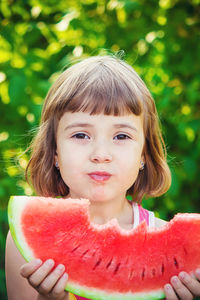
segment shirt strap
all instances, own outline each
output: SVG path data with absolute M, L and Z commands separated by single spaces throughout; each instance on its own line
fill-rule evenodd
M 148 226 L 152 228 L 153 227 L 155 227 L 155 217 L 154 212 L 146 210 L 142 206 L 137 204 L 138 203 L 133 203 L 133 209 L 134 219 L 134 223 L 133 228 L 137 227 L 141 222 L 145 220 Z

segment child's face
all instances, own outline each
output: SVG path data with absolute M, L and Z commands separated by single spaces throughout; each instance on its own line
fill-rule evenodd
M 132 185 L 135 181 L 138 175 L 141 160 L 144 161 L 143 152 L 144 141 L 143 126 L 143 117 L 132 114 L 121 116 L 91 115 L 87 113 L 80 112 L 74 113 L 67 112 L 62 117 L 58 125 L 57 136 L 57 153 L 55 158 L 58 162 L 61 175 L 64 181 L 69 188 L 70 192 L 70 197 L 75 198 L 86 198 L 92 201 L 107 201 L 118 198 L 124 199 L 126 192 Z

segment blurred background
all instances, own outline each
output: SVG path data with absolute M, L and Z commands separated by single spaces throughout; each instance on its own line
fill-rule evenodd
M 70 0 L 0 0 L 0 111 L 1 115 L 0 128 L 0 275 L 0 299 L 6 299 L 4 264 L 4 258 L 5 240 L 8 229 L 7 214 L 7 205 L 10 195 L 32 195 L 33 191 L 24 180 L 24 172 L 28 159 L 28 153 L 24 153 L 38 125 L 43 100 L 49 88 L 63 69 L 74 61 L 93 55 L 110 53 L 119 55 L 133 66 L 146 83 L 154 97 L 162 124 L 162 128 L 168 151 L 168 160 L 172 174 L 173 181 L 170 190 L 162 197 L 143 201 L 144 207 L 155 211 L 157 216 L 169 220 L 176 212 L 200 212 L 200 78 L 200 0 L 194 0 L 84 0 L 80 1 Z

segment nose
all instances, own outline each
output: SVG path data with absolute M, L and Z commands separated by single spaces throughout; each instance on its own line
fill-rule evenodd
M 112 161 L 112 156 L 108 149 L 108 148 L 105 144 L 101 143 L 100 145 L 99 143 L 95 145 L 90 156 L 90 160 L 94 163 L 108 163 Z

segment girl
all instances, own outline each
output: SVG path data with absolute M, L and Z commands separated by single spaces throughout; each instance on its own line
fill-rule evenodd
M 113 218 L 117 219 L 121 227 L 128 230 L 145 219 L 148 225 L 158 227 L 163 226 L 166 222 L 155 217 L 153 213 L 144 209 L 139 205 L 144 195 L 151 196 L 159 196 L 168 190 L 171 180 L 170 172 L 167 164 L 165 147 L 159 127 L 157 114 L 154 102 L 146 86 L 134 70 L 126 63 L 116 58 L 108 56 L 98 56 L 86 59 L 72 66 L 62 73 L 50 90 L 45 101 L 42 114 L 41 125 L 32 145 L 32 155 L 27 168 L 27 172 L 38 195 L 49 196 L 57 196 L 77 198 L 87 198 L 91 200 L 90 217 L 92 222 L 102 224 Z M 17 250 L 9 233 L 7 238 L 6 253 L 6 272 L 8 300 L 40 300 L 49 299 L 56 300 L 79 299 L 83 298 L 69 294 L 64 289 L 68 277 L 63 265 L 59 265 L 51 272 L 54 262 L 51 258 L 42 262 L 39 258 L 28 263 L 25 262 Z M 174 276 L 164 289 L 167 300 L 192 299 L 196 295 L 200 295 L 200 270 L 197 270 L 194 277 L 182 271 L 178 276 Z M 129 202 L 125 196 L 132 195 L 133 201 Z

